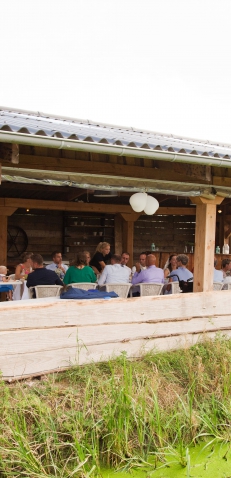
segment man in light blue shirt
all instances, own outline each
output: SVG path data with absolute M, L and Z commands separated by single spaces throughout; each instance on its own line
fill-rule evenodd
M 135 272 L 132 279 L 132 284 L 134 285 L 140 283 L 164 283 L 164 273 L 162 269 L 155 266 L 156 260 L 156 256 L 152 254 L 148 254 L 150 255 L 147 255 L 146 264 L 147 268 L 144 270 L 140 270 L 140 272 Z
M 214 258 L 214 267 L 213 282 L 222 282 L 224 281 L 224 277 L 223 272 L 222 270 L 216 270 L 215 268 L 217 264 L 217 260 L 218 259 Z
M 50 270 L 55 271 L 62 281 L 68 268 L 68 266 L 62 263 L 62 256 L 61 252 L 57 251 L 54 251 L 52 254 L 53 263 L 50 264 L 46 266 L 46 269 Z
M 194 280 L 193 279 L 193 275 L 192 272 L 189 271 L 186 266 L 187 266 L 188 262 L 188 256 L 184 254 L 181 254 L 176 257 L 177 266 L 177 270 L 173 270 L 170 274 L 169 276 L 170 278 L 169 282 L 173 282 L 183 280 L 183 281 L 187 281 L 190 279 Z

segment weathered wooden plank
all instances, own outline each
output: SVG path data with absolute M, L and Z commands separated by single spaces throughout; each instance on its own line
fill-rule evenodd
M 85 301 L 78 301 L 62 300 L 54 298 L 4 303 L 0 303 L 0 367 L 4 377 L 19 376 L 26 374 L 35 374 L 67 366 L 71 363 L 91 361 L 96 361 L 118 355 L 123 350 L 127 352 L 129 357 L 138 356 L 154 347 L 166 350 L 191 344 L 204 334 L 213 336 L 219 329 L 230 337 L 231 333 L 230 291 L 217 291 L 207 293 L 181 294 L 169 296 L 145 297 L 129 299 L 120 299 Z
M 100 362 L 114 358 L 124 352 L 127 354 L 128 358 L 137 358 L 152 350 L 157 351 L 163 351 L 189 347 L 195 344 L 199 340 L 203 340 L 203 335 L 199 334 L 194 334 L 187 336 L 172 336 L 152 339 L 150 340 L 139 340 L 132 342 L 127 342 L 112 344 L 106 344 L 102 349 L 102 345 L 94 345 L 87 347 L 83 347 L 77 351 L 74 349 L 58 349 L 54 355 L 54 351 L 45 351 L 14 356 L 10 355 L 5 355 L 1 368 L 4 380 L 18 379 L 33 375 L 40 375 L 55 371 L 59 371 L 70 367 L 74 365 L 81 365 L 94 362 Z M 215 332 L 206 333 L 206 337 L 215 338 Z M 225 333 L 229 337 L 231 336 L 230 331 Z
M 175 320 L 209 316 L 230 315 L 230 305 L 231 291 L 227 291 L 218 291 L 210 293 L 178 294 L 167 296 L 159 296 L 123 299 L 113 299 L 106 301 L 101 299 L 91 300 L 62 300 L 55 298 L 18 301 L 12 302 L 0 303 L 0 330 L 10 330 L 16 328 L 22 328 L 57 327 L 68 325 L 85 326 L 104 324 L 127 324 L 141 322 L 152 322 Z
M 164 326 L 162 322 L 149 323 L 145 322 L 135 323 L 124 323 L 119 326 L 115 324 L 75 327 L 44 328 L 30 330 L 4 331 L 0 332 L 1 355 L 15 355 L 15 350 L 20 350 L 20 354 L 31 353 L 50 350 L 56 351 L 62 348 L 70 350 L 72 347 L 76 350 L 93 345 L 101 345 L 103 349 L 105 344 L 141 340 L 148 340 L 157 337 L 166 337 L 176 335 L 180 338 L 181 336 L 195 333 L 202 334 L 207 331 L 211 332 L 221 330 L 226 331 L 231 329 L 231 313 L 230 315 L 214 317 L 212 322 L 209 317 L 178 321 L 165 321 Z

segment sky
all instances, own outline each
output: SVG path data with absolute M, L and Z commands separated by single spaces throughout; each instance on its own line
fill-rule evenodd
M 17 108 L 123 126 L 231 144 L 231 132 L 229 116 L 231 112 L 231 43 L 230 34 L 231 0 L 35 0 L 8 0 L 1 3 L 0 54 L 0 106 Z

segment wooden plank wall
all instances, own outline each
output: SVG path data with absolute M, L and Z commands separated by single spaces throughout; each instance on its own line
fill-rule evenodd
M 41 254 L 46 259 L 51 260 L 52 251 L 58 249 L 62 248 L 63 220 L 63 213 L 59 211 L 51 211 L 53 212 L 43 210 L 31 211 L 27 212 L 19 209 L 13 215 L 8 218 L 8 225 L 17 226 L 21 227 L 26 232 L 28 239 L 28 244 L 27 251 Z M 15 259 L 8 260 L 9 264 L 15 263 Z
M 152 241 L 161 251 L 170 251 L 180 253 L 184 252 L 185 244 L 187 247 L 187 252 L 190 252 L 191 247 L 195 242 L 195 216 L 172 216 L 156 215 L 148 217 L 147 215 L 143 215 L 135 222 L 134 229 L 134 255 L 137 260 L 141 251 L 150 250 Z
M 52 251 L 60 249 L 63 253 L 63 258 L 68 261 L 74 258 L 78 252 L 85 250 L 89 250 L 92 256 L 97 246 L 100 241 L 105 241 L 111 243 L 112 252 L 114 252 L 114 215 L 107 215 L 76 213 L 65 213 L 61 211 L 32 210 L 28 211 L 19 209 L 13 215 L 9 217 L 8 225 L 15 226 L 19 226 L 26 232 L 28 239 L 28 244 L 27 251 L 41 254 L 45 260 L 51 260 Z M 18 259 L 8 259 L 8 265 L 18 263 Z
M 191 346 L 206 335 L 213 337 L 219 331 L 231 337 L 231 330 L 230 291 L 217 291 L 208 293 L 178 294 L 170 296 L 145 297 L 128 299 L 94 300 L 77 301 L 54 298 L 0 303 L 0 369 L 5 380 L 10 380 L 34 375 L 38 375 L 67 368 L 74 364 L 82 364 L 101 361 L 117 356 L 122 352 L 126 352 L 129 358 L 140 357 L 145 353 L 151 350 L 166 350 Z

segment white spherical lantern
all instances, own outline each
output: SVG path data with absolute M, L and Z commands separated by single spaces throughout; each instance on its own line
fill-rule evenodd
M 135 212 L 139 212 L 143 211 L 146 205 L 147 200 L 148 196 L 146 193 L 135 193 L 130 197 L 129 201 L 132 208 Z
M 144 209 L 144 212 L 148 215 L 152 215 L 156 212 L 159 207 L 159 204 L 157 200 L 153 197 L 148 195 L 146 205 Z

